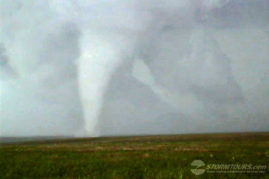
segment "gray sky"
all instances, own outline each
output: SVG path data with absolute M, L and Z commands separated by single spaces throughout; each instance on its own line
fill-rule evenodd
M 269 2 L 265 0 L 235 0 L 231 1 L 207 0 L 156 0 L 128 1 L 120 0 L 102 1 L 63 0 L 48 2 L 44 0 L 32 0 L 18 1 L 0 0 L 0 136 L 72 135 L 79 136 L 147 134 L 213 132 L 267 131 L 269 127 L 269 21 Z

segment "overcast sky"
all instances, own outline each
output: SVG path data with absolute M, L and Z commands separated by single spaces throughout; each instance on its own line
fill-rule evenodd
M 82 135 L 89 136 L 85 130 L 85 126 L 93 124 L 92 130 L 98 131 L 98 135 L 166 134 L 175 133 L 263 131 L 269 131 L 269 1 L 265 0 L 157 0 L 126 1 L 122 0 L 87 0 L 62 0 L 49 2 L 44 0 L 0 0 L 0 136 Z M 98 86 L 100 92 L 90 105 L 84 105 L 85 98 L 95 96 L 88 84 L 92 87 Z M 95 55 L 96 59 L 89 59 L 82 68 L 81 57 L 86 54 Z M 101 48 L 102 57 L 94 54 L 91 48 Z M 99 63 L 104 65 L 104 72 L 94 66 Z M 91 77 L 83 77 L 85 72 L 91 71 Z M 88 113 L 97 117 L 90 119 Z

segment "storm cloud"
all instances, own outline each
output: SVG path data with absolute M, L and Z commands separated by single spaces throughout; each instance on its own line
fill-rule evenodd
M 269 3 L 265 0 L 237 0 L 233 1 L 203 0 L 157 0 L 141 1 L 105 0 L 97 1 L 67 0 L 51 1 L 35 0 L 15 1 L 0 0 L 0 136 L 50 136 L 65 135 L 80 136 L 162 134 L 212 132 L 268 131 L 269 89 Z

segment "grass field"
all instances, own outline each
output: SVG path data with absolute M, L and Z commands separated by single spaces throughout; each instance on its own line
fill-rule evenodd
M 47 140 L 32 142 L 21 142 L 6 144 L 0 144 L 0 179 L 9 178 L 193 178 L 201 176 L 207 178 L 240 178 L 255 177 L 259 178 L 268 177 L 269 147 L 269 133 L 237 133 L 235 134 L 205 134 L 183 135 L 161 136 L 118 137 L 107 137 L 99 138 Z M 197 176 L 190 170 L 197 168 L 191 165 L 194 160 L 201 160 L 206 164 L 200 168 L 203 174 Z M 217 167 L 221 164 L 233 165 L 235 168 L 223 169 Z M 253 168 L 236 168 L 236 163 L 237 165 L 249 164 Z M 213 166 L 210 170 L 216 173 L 210 173 L 209 168 Z M 260 173 L 253 173 L 258 171 Z

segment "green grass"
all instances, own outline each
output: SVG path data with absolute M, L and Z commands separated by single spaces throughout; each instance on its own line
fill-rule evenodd
M 206 134 L 162 136 L 118 137 L 60 140 L 37 142 L 30 142 L 11 144 L 0 144 L 0 178 L 94 178 L 193 178 L 198 177 L 190 171 L 193 167 L 191 165 L 192 161 L 198 159 L 203 161 L 207 164 L 240 164 L 267 165 L 267 169 L 264 174 L 244 173 L 232 173 L 220 174 L 204 173 L 201 177 L 214 178 L 236 178 L 259 177 L 268 177 L 269 145 L 269 133 L 243 133 L 239 134 Z

